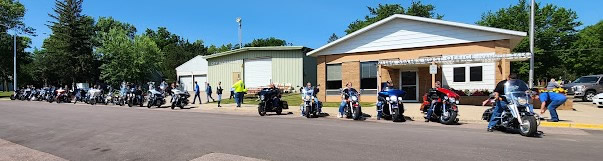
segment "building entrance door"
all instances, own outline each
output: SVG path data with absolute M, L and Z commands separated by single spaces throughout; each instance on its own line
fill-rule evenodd
M 404 90 L 407 94 L 406 95 L 403 99 L 408 102 L 418 102 L 418 76 L 416 71 L 401 71 L 400 76 L 400 89 Z

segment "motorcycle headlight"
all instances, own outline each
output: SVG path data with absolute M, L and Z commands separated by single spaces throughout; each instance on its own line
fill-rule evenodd
M 305 98 L 306 100 L 310 100 L 312 98 L 308 95 L 306 95 Z
M 260 98 L 261 100 L 265 100 L 265 96 L 263 95 L 261 95 Z
M 402 102 L 403 100 L 403 98 L 402 97 L 398 97 L 398 101 Z
M 358 97 L 357 96 L 353 96 L 352 95 L 351 100 L 357 102 L 358 101 Z
M 442 97 L 445 99 L 443 100 L 448 100 L 450 98 L 447 96 Z
M 456 99 L 451 97 L 447 100 L 449 100 L 449 102 L 456 102 Z
M 520 105 L 523 105 L 528 104 L 528 100 L 522 97 L 519 97 L 518 100 L 517 100 Z
M 390 97 L 386 97 L 386 100 L 389 101 L 390 101 Z
M 397 98 L 396 96 L 390 96 L 389 100 L 390 99 L 393 103 L 394 102 L 398 99 Z

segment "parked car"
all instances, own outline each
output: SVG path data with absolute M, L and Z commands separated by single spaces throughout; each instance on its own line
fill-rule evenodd
M 593 98 L 599 93 L 603 93 L 603 74 L 601 75 L 595 75 L 583 76 L 579 78 L 573 82 L 564 86 L 563 88 L 568 91 L 568 95 L 574 95 L 574 97 L 579 98 L 580 98 L 584 101 L 589 101 L 587 102 L 593 101 Z
M 599 93 L 601 94 L 596 95 L 594 99 L 593 100 L 593 104 L 596 104 L 599 108 L 603 108 L 603 93 Z

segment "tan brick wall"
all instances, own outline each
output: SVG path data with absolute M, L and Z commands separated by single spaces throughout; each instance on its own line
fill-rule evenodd
M 510 61 L 505 60 L 504 59 L 505 63 L 503 63 L 500 61 L 496 63 L 496 71 L 495 82 L 499 82 L 507 78 L 507 77 L 510 72 Z M 496 54 L 507 54 L 511 53 L 510 46 L 510 40 L 499 40 L 494 42 L 495 46 L 494 48 Z
M 400 79 L 399 73 L 399 69 L 394 69 L 386 67 L 382 67 L 380 71 L 379 72 L 380 76 L 378 77 L 380 78 L 378 83 L 380 87 L 380 83 L 383 82 L 389 81 L 395 86 L 393 87 L 398 87 L 399 85 L 399 77 Z M 381 89 L 381 87 L 378 88 Z
M 326 56 L 321 56 L 317 57 L 317 84 L 321 85 L 320 86 L 319 88 L 320 92 L 317 95 L 318 99 L 321 100 L 327 100 L 325 99 L 326 93 L 326 65 L 325 60 Z
M 351 61 L 353 62 L 346 62 L 342 63 L 342 87 L 346 87 L 345 86 L 347 82 L 351 82 L 352 83 L 352 87 L 356 89 L 360 89 L 360 62 L 356 61 Z

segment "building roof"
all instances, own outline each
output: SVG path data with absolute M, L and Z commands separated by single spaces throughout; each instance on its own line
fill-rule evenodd
M 224 56 L 239 53 L 249 51 L 266 51 L 285 50 L 308 50 L 310 49 L 303 46 L 271 46 L 269 47 L 246 47 L 238 49 L 228 51 L 214 54 L 205 56 L 202 57 L 205 59 L 209 59 Z
M 405 22 L 417 22 L 421 24 L 434 24 L 442 26 L 458 28 L 465 30 L 475 30 L 490 34 L 489 36 L 497 35 L 496 39 L 497 38 L 504 37 L 510 39 L 520 40 L 528 34 L 525 32 L 516 31 L 503 29 L 462 23 L 441 20 L 421 17 L 398 14 L 396 14 L 389 17 L 374 23 L 368 26 L 347 35 L 337 40 L 327 44 L 317 49 L 307 53 L 307 55 L 315 55 L 318 53 L 324 52 L 327 49 L 336 46 L 357 36 L 389 23 L 395 20 L 405 20 Z M 346 46 L 350 46 L 362 44 L 362 43 L 357 42 L 355 43 L 345 44 Z M 418 25 L 413 26 L 409 25 L 400 27 L 415 27 L 420 28 L 424 26 Z M 391 29 L 393 26 L 388 26 L 381 28 L 384 30 Z M 518 42 L 519 41 L 512 42 L 512 46 Z M 419 47 L 417 46 L 410 46 L 407 48 L 415 47 Z M 433 34 L 431 33 L 424 32 L 427 34 Z M 474 39 L 474 37 L 470 37 L 472 38 L 467 39 Z M 343 52 L 346 53 L 353 53 L 351 52 Z M 434 36 L 438 34 L 433 33 Z M 489 37 L 492 39 L 493 37 Z
M 203 56 L 199 55 L 191 59 L 177 67 L 174 69 L 178 72 L 176 73 L 182 73 L 191 74 L 191 73 L 196 75 L 203 74 L 207 74 L 208 63 L 206 59 L 203 58 Z

